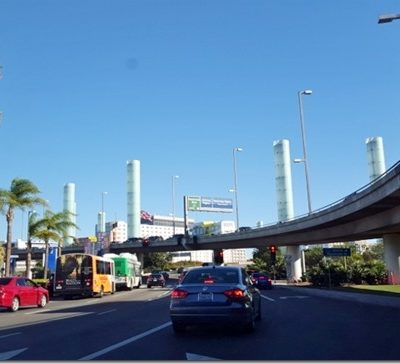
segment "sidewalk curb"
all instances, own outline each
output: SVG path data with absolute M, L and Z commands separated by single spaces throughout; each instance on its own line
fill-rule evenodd
M 325 290 L 314 288 L 299 287 L 287 285 L 279 285 L 280 287 L 298 292 L 302 292 L 307 294 L 312 295 L 323 297 L 327 297 L 341 300 L 354 301 L 362 303 L 371 304 L 395 308 L 400 309 L 400 298 L 398 297 L 382 296 L 373 294 L 363 293 L 341 292 L 329 290 Z

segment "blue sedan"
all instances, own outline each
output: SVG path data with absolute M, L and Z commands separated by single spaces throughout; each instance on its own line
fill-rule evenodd
M 201 267 L 191 268 L 187 273 L 183 279 L 171 293 L 170 308 L 170 315 L 174 331 L 180 333 L 185 330 L 187 326 L 196 325 L 228 325 L 238 328 L 242 328 L 248 332 L 254 331 L 256 324 L 256 320 L 261 319 L 261 299 L 260 292 L 252 283 L 249 276 L 243 268 L 235 266 L 207 266 Z

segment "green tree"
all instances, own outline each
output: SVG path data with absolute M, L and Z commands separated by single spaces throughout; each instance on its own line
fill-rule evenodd
M 383 244 L 382 242 L 378 242 L 378 243 L 367 246 L 365 251 L 362 254 L 364 260 L 367 261 L 380 260 L 384 261 L 383 250 Z
M 79 228 L 76 224 L 71 221 L 71 214 L 69 211 L 65 210 L 62 212 L 55 213 L 49 210 L 46 210 L 43 218 L 35 220 L 30 227 L 31 231 L 31 236 L 45 241 L 45 246 L 44 278 L 47 278 L 48 266 L 49 245 L 50 241 L 58 242 L 57 243 L 60 250 L 63 241 L 68 235 L 68 228 L 72 227 Z
M 253 264 L 247 268 L 251 269 L 255 269 L 269 273 L 270 276 L 277 279 L 281 279 L 286 277 L 286 268 L 284 260 L 284 257 L 278 247 L 276 254 L 276 259 L 275 264 L 272 264 L 269 248 L 263 248 L 255 249 L 253 257 Z
M 156 269 L 165 270 L 169 264 L 169 263 L 171 259 L 171 255 L 167 253 L 158 252 L 155 252 L 151 253 L 145 253 L 144 256 L 144 266 L 146 270 L 152 270 Z
M 10 190 L 0 189 L 0 206 L 5 210 L 7 226 L 6 262 L 5 274 L 10 275 L 10 262 L 12 242 L 12 232 L 15 209 L 19 209 L 24 210 L 28 207 L 32 207 L 39 204 L 45 206 L 46 204 L 45 200 L 39 197 L 40 190 L 38 188 L 34 183 L 29 180 L 25 179 L 14 178 L 11 183 Z
M 322 260 L 324 256 L 323 255 L 323 248 L 320 246 L 314 246 L 304 251 L 305 252 L 304 256 L 305 254 L 306 271 L 307 271 L 313 267 L 318 266 L 318 265 Z

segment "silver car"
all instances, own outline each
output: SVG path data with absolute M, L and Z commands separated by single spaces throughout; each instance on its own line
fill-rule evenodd
M 261 319 L 261 299 L 260 292 L 252 283 L 246 272 L 243 268 L 236 266 L 207 266 L 190 269 L 182 280 L 171 293 L 170 308 L 170 315 L 174 331 L 177 333 L 183 332 L 187 326 L 193 325 L 204 324 L 229 325 L 238 328 L 242 328 L 249 333 L 255 329 L 256 321 Z

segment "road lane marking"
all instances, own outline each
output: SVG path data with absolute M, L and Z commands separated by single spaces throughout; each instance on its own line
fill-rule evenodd
M 109 352 L 114 350 L 131 343 L 149 335 L 150 335 L 167 327 L 172 325 L 172 324 L 171 320 L 169 322 L 144 332 L 140 334 L 127 339 L 122 341 L 119 343 L 112 345 L 94 353 L 88 355 L 77 360 L 91 360 L 96 358 Z
M 202 355 L 200 355 L 193 353 L 186 353 L 186 357 L 188 361 L 194 361 L 209 360 L 207 361 L 222 360 L 220 359 L 219 359 Z
M 47 312 L 52 310 L 50 309 L 43 309 L 41 310 L 31 311 L 23 313 L 26 315 L 30 315 L 33 314 Z
M 108 314 L 108 313 L 116 311 L 116 309 L 110 309 L 112 310 L 105 311 L 97 314 L 97 315 L 101 315 Z
M 0 335 L 0 339 L 6 338 L 12 336 L 18 335 L 22 333 L 20 332 L 17 332 L 9 334 L 1 336 Z
M 22 348 L 24 349 L 20 349 L 6 352 L 0 353 L 0 361 L 6 360 L 10 359 L 24 351 L 28 349 L 29 348 Z
M 263 295 L 261 295 L 261 297 L 270 301 L 273 302 L 276 300 L 274 299 L 273 299 L 267 296 Z
M 282 297 L 278 297 L 283 300 L 294 298 L 299 299 L 310 298 L 310 296 L 280 296 Z

